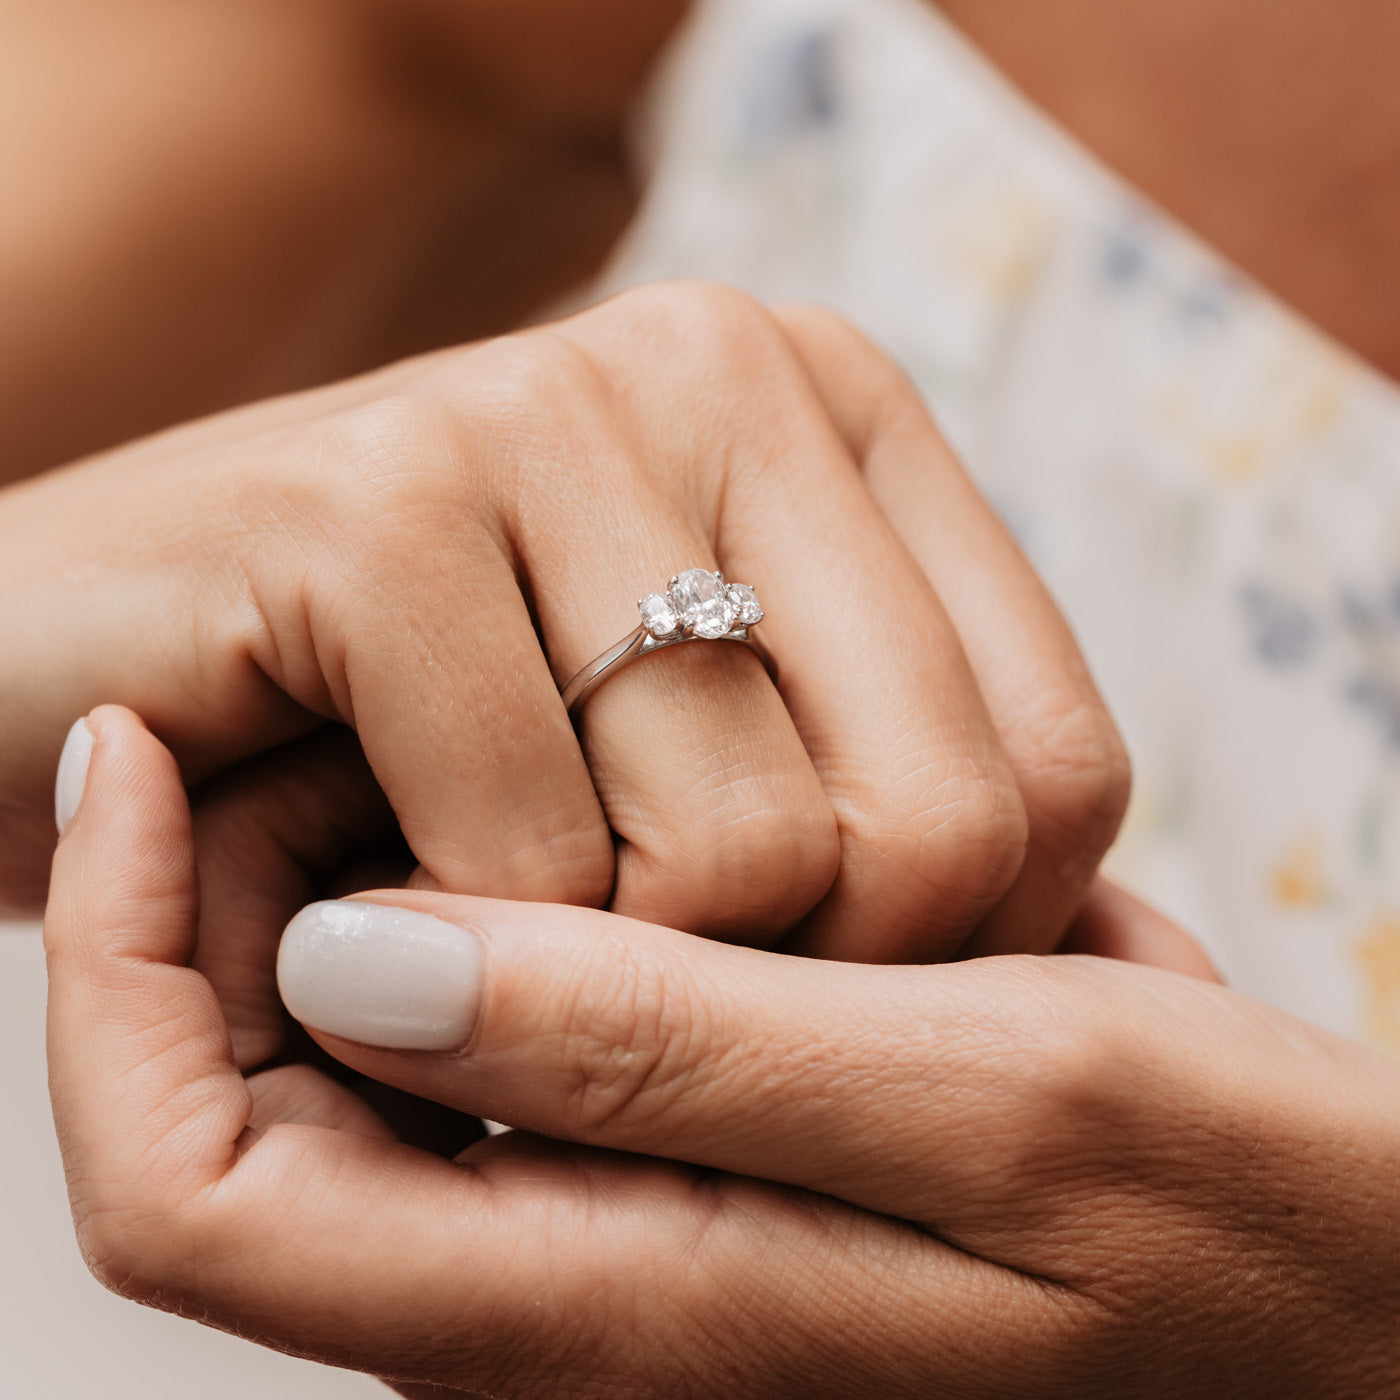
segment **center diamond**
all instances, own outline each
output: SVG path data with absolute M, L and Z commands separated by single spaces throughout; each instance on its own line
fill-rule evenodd
M 734 625 L 735 614 L 721 575 L 700 569 L 689 569 L 680 574 L 669 591 L 682 627 L 700 638 L 716 639 L 728 633 Z

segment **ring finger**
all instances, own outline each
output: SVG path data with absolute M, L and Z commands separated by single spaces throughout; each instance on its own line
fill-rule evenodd
M 768 943 L 820 901 L 835 876 L 840 854 L 835 815 L 784 703 L 755 654 L 743 646 L 698 643 L 673 646 L 610 677 L 578 710 L 578 730 L 602 805 L 618 842 L 613 910 L 732 941 Z M 693 514 L 660 493 L 646 472 L 617 457 L 620 434 L 602 434 L 591 451 L 587 432 L 573 434 L 581 457 L 564 490 L 556 480 L 529 518 L 518 521 L 534 607 L 556 677 L 562 683 L 639 624 L 633 601 L 667 586 L 667 579 L 687 569 L 719 571 L 712 540 Z M 585 551 L 563 542 L 582 537 L 595 542 Z

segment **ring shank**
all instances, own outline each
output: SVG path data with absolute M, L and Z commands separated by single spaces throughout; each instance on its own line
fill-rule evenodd
M 745 646 L 759 657 L 775 684 L 778 678 L 777 664 L 769 649 L 746 628 L 737 628 L 719 638 L 709 639 L 679 634 L 673 637 L 659 639 L 652 636 L 643 625 L 582 668 L 561 690 L 561 697 L 571 719 L 575 719 L 582 706 L 601 684 L 640 658 L 666 648 L 696 642 L 729 641 Z

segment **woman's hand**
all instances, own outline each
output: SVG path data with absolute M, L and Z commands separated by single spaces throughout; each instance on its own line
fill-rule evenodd
M 846 967 L 712 943 L 594 912 L 400 891 L 307 910 L 289 928 L 280 956 L 283 993 L 333 1056 L 386 1082 L 580 1146 L 514 1133 L 476 1145 L 454 1164 L 396 1145 L 364 1112 L 277 1069 L 246 1081 L 236 1071 L 212 988 L 184 965 L 196 935 L 194 852 L 184 795 L 170 757 L 123 711 L 100 710 L 84 798 L 58 854 L 50 915 L 52 1083 L 80 1238 L 95 1272 L 115 1289 L 294 1351 L 392 1377 L 511 1398 L 610 1394 L 745 1397 L 1191 1397 L 1374 1397 L 1400 1387 L 1394 1165 L 1400 1150 L 1400 1073 L 1391 1062 L 1204 981 L 1093 957 L 991 959 L 933 968 Z M 1201 967 L 1186 941 L 1123 898 L 1105 895 L 1083 935 L 1091 946 L 1155 949 L 1164 962 Z
M 596 905 L 692 931 L 769 944 L 795 927 L 788 948 L 868 960 L 926 960 L 972 946 L 1050 948 L 1058 938 L 1116 827 L 1128 781 L 1122 750 L 1065 625 L 1009 539 L 948 454 L 912 388 L 866 343 L 832 317 L 805 309 L 775 314 L 724 288 L 678 285 L 630 294 L 559 325 L 398 366 L 373 377 L 205 422 L 12 489 L 0 499 L 0 595 L 14 601 L 0 631 L 7 681 L 0 689 L 3 887 L 34 898 L 53 838 L 47 795 L 62 734 L 75 717 L 106 700 L 135 708 L 174 751 L 194 792 L 203 897 L 199 961 L 231 1009 L 241 1064 L 257 1065 L 279 1050 L 283 1023 L 271 981 L 276 938 L 290 914 L 325 890 L 346 888 L 338 867 L 402 829 L 427 885 L 473 894 Z M 781 686 L 742 647 L 689 645 L 647 657 L 601 687 L 572 728 L 556 686 L 637 624 L 634 600 L 695 564 L 756 585 Z M 876 498 L 899 510 L 893 529 Z

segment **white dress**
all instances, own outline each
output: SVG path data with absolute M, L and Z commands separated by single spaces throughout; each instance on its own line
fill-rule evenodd
M 920 0 L 706 0 L 673 54 L 642 137 L 652 179 L 640 218 L 603 282 L 603 290 L 673 275 L 723 279 L 765 298 L 812 298 L 844 312 L 906 367 L 980 484 L 1011 525 L 1071 619 L 1135 758 L 1136 796 L 1109 870 L 1201 934 L 1236 986 L 1316 1021 L 1400 1050 L 1400 389 L 1290 312 L 1075 146 Z

